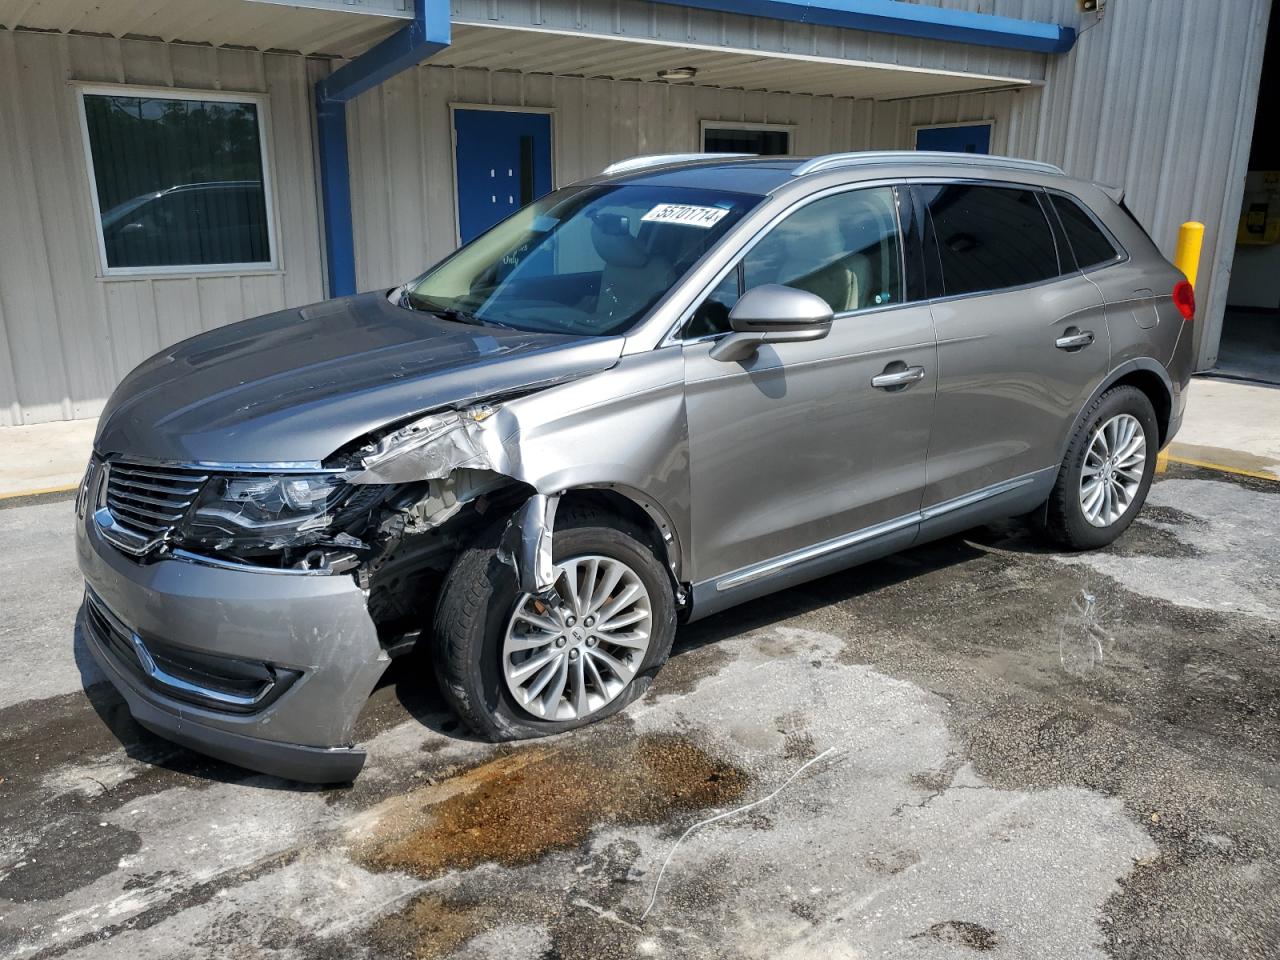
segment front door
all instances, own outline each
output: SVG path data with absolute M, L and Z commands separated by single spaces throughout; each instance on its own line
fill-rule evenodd
M 552 190 L 551 114 L 487 109 L 457 108 L 453 110 L 460 241 L 466 243 L 527 204 Z
M 926 508 L 1012 481 L 1024 480 L 1059 463 L 1063 438 L 1094 388 L 1109 369 L 1110 341 L 1102 296 L 1095 284 L 1077 269 L 1067 244 L 1050 221 L 1043 192 L 1031 187 L 966 184 L 922 184 L 915 187 L 932 225 L 933 236 L 927 239 L 942 273 L 933 306 L 939 353 L 938 403 L 930 455 Z
M 689 441 L 694 579 L 727 591 L 756 574 L 747 568 L 764 566 L 766 579 L 806 565 L 850 534 L 888 524 L 902 546 L 915 536 L 914 516 L 921 506 L 937 371 L 935 339 L 928 306 L 905 303 L 895 190 L 868 188 L 829 195 L 803 205 L 764 236 L 696 311 L 687 329 L 684 350 Z M 725 363 L 708 356 L 717 334 L 726 329 L 729 310 L 744 290 L 766 283 L 779 283 L 813 292 L 828 301 L 836 315 L 830 334 L 820 341 L 766 345 L 750 360 Z M 818 545 L 819 552 L 787 557 Z M 896 374 L 897 386 L 882 378 Z

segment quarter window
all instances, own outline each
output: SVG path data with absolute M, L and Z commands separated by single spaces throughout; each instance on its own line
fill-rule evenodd
M 1059 217 L 1080 269 L 1085 269 L 1117 259 L 1120 254 L 1112 243 L 1092 218 L 1076 201 L 1057 194 L 1050 194 L 1051 202 Z
M 917 188 L 932 220 L 943 277 L 943 296 L 950 296 L 1003 289 L 1049 280 L 1061 275 L 1051 227 L 1034 190 L 953 184 L 949 185 L 922 185 Z
M 221 269 L 229 267 L 269 268 L 275 261 L 271 232 L 260 101 L 216 96 L 189 98 L 165 92 L 137 92 L 85 89 L 81 94 L 104 271 L 109 274 Z

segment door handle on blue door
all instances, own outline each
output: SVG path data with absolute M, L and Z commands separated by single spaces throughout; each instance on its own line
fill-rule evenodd
M 1070 327 L 1054 342 L 1057 348 L 1070 351 L 1082 349 L 1094 342 L 1094 335 L 1092 331 L 1080 331 L 1074 327 Z
M 917 366 L 911 366 L 892 370 L 886 367 L 886 371 L 872 378 L 871 385 L 876 388 L 888 390 L 905 387 L 924 379 L 925 371 L 923 367 Z M 889 367 L 902 366 L 898 363 Z

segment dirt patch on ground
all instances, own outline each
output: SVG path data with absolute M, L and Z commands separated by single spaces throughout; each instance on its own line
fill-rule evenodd
M 400 870 L 428 878 L 490 861 L 514 867 L 532 862 L 551 851 L 579 847 L 593 827 L 607 823 L 624 825 L 664 821 L 676 813 L 730 803 L 743 794 L 749 779 L 741 770 L 715 759 L 688 740 L 676 735 L 648 735 L 636 738 L 577 744 L 560 750 L 526 748 L 481 764 L 450 782 L 445 798 L 430 788 L 395 804 L 395 811 L 377 824 L 373 839 L 357 845 L 357 856 L 370 869 Z
M 523 747 L 499 756 L 444 782 L 386 802 L 354 844 L 354 857 L 368 869 L 404 871 L 427 879 L 493 862 L 511 868 L 535 863 L 549 853 L 579 849 L 598 826 L 665 822 L 683 812 L 730 805 L 741 797 L 750 782 L 745 772 L 710 755 L 687 738 L 672 734 L 633 736 L 622 725 L 607 725 L 605 730 L 585 732 L 564 748 Z M 530 892 L 522 897 L 471 895 L 496 878 L 482 871 L 464 893 L 427 892 L 378 922 L 369 933 L 376 944 L 387 953 L 418 958 L 444 957 L 477 935 L 504 923 L 546 922 L 562 956 L 580 955 L 562 943 L 570 913 L 575 924 L 590 924 L 595 940 L 627 931 L 597 914 L 559 901 L 543 903 Z M 627 850 L 607 850 L 587 873 L 604 871 L 601 877 L 583 876 L 583 882 L 610 887 L 622 883 L 638 852 L 629 845 Z
M 498 910 L 498 904 L 464 900 L 452 900 L 436 894 L 427 894 L 413 900 L 405 908 L 381 919 L 370 929 L 370 937 L 380 954 L 427 959 L 446 956 L 467 941 L 493 924 Z
M 990 951 L 998 945 L 999 939 L 995 933 L 987 927 L 973 922 L 951 920 L 931 925 L 927 930 L 913 938 L 927 937 L 945 943 L 962 945 L 978 951 Z

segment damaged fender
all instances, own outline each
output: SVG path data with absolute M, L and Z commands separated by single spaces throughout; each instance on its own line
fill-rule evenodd
M 553 596 L 555 584 L 561 574 L 561 569 L 554 564 L 552 551 L 554 520 L 560 497 L 556 495 L 535 494 L 527 500 L 521 509 L 508 522 L 499 552 L 500 559 L 513 566 L 522 592 L 542 596 Z
M 493 418 L 494 408 L 486 404 L 458 411 L 448 410 L 420 419 L 381 438 L 362 459 L 362 469 L 344 478 L 355 484 L 399 484 L 427 480 L 445 480 L 459 470 L 483 470 L 511 477 L 513 459 L 483 424 Z M 551 594 L 559 573 L 552 561 L 553 526 L 560 494 L 534 493 L 509 521 L 501 542 L 499 557 L 515 569 L 522 592 L 540 595 Z
M 508 522 L 499 546 L 499 557 L 515 569 L 522 592 L 553 598 L 558 572 L 551 557 L 554 522 L 560 498 L 573 489 L 613 490 L 650 515 L 668 549 L 668 560 L 678 593 L 683 563 L 680 534 L 687 521 L 687 434 L 684 428 L 683 377 L 678 352 L 627 358 L 614 373 L 631 381 L 632 388 L 602 402 L 599 389 L 590 377 L 543 387 L 517 397 L 436 411 L 384 434 L 357 450 L 343 479 L 352 484 L 407 484 L 426 481 L 449 488 L 460 472 L 479 472 L 500 484 L 505 480 L 530 492 Z M 661 504 L 673 505 L 679 512 L 674 519 Z

